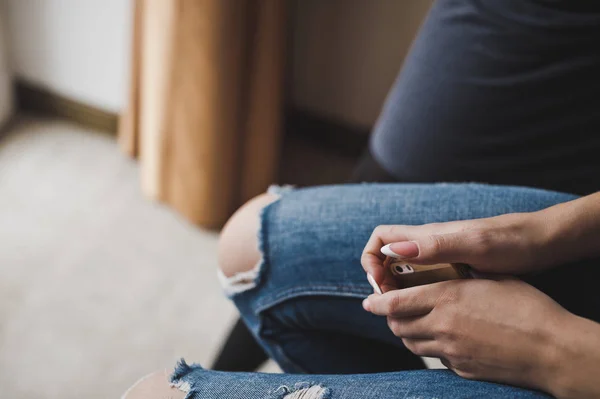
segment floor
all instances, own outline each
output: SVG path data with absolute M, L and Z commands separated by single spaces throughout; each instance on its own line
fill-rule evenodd
M 0 397 L 15 399 L 117 398 L 138 378 L 154 370 L 171 367 L 180 356 L 209 365 L 224 333 L 235 316 L 234 308 L 220 293 L 215 274 L 216 266 L 215 250 L 217 234 L 194 227 L 165 207 L 144 199 L 139 189 L 137 164 L 120 153 L 112 136 L 58 121 L 25 119 L 11 128 L 0 142 Z

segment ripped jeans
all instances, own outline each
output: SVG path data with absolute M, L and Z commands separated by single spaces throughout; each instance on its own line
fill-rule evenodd
M 400 339 L 391 333 L 385 319 L 362 310 L 361 301 L 373 291 L 360 264 L 361 252 L 373 229 L 380 224 L 420 224 L 487 217 L 508 213 L 534 211 L 577 198 L 573 195 L 528 188 L 471 184 L 362 184 L 356 185 L 329 186 L 282 191 L 280 199 L 267 206 L 262 212 L 259 242 L 262 259 L 255 270 L 229 279 L 222 277 L 225 289 L 235 303 L 248 326 L 267 352 L 287 374 L 233 373 L 202 370 L 199 366 L 179 365 L 173 377 L 175 384 L 188 390 L 193 398 L 261 399 L 266 398 L 304 399 L 349 398 L 363 399 L 500 397 L 521 398 L 543 398 L 545 394 L 504 385 L 463 379 L 448 370 L 397 371 L 394 367 L 394 356 L 406 351 Z M 586 261 L 554 269 L 526 280 L 551 296 L 569 310 L 585 317 L 597 320 L 600 304 L 595 285 L 600 274 L 597 267 L 587 267 Z

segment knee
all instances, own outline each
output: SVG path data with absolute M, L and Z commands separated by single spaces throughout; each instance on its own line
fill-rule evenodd
M 220 269 L 226 277 L 231 277 L 238 273 L 248 271 L 254 268 L 261 257 L 258 247 L 258 238 L 257 236 L 260 225 L 260 212 L 267 205 L 275 201 L 278 197 L 272 194 L 262 194 L 249 201 L 244 205 L 228 220 L 221 233 L 218 246 L 218 261 Z

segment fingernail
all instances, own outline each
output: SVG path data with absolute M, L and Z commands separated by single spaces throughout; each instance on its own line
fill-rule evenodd
M 419 248 L 416 242 L 412 241 L 405 241 L 401 242 L 388 244 L 381 248 L 381 251 L 384 255 L 396 258 L 416 258 L 419 254 Z
M 362 305 L 364 309 L 364 310 L 369 311 L 370 311 L 370 306 L 368 298 L 367 298 L 363 300 Z
M 374 291 L 376 293 L 380 295 L 382 294 L 382 291 L 378 285 L 375 281 L 372 275 L 368 274 L 367 275 L 367 279 Z

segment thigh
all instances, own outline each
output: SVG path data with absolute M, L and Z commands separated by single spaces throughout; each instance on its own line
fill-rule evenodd
M 406 224 L 411 225 L 487 217 L 508 213 L 534 211 L 573 199 L 573 195 L 528 188 L 471 184 L 363 184 L 355 185 L 328 186 L 293 190 L 284 194 L 281 199 L 267 206 L 262 213 L 259 241 L 262 256 L 255 288 L 236 294 L 233 298 L 252 331 L 261 338 L 266 322 L 292 325 L 296 328 L 341 331 L 401 346 L 401 342 L 391 334 L 384 320 L 361 310 L 360 301 L 372 292 L 360 263 L 361 252 L 373 229 L 379 224 Z

